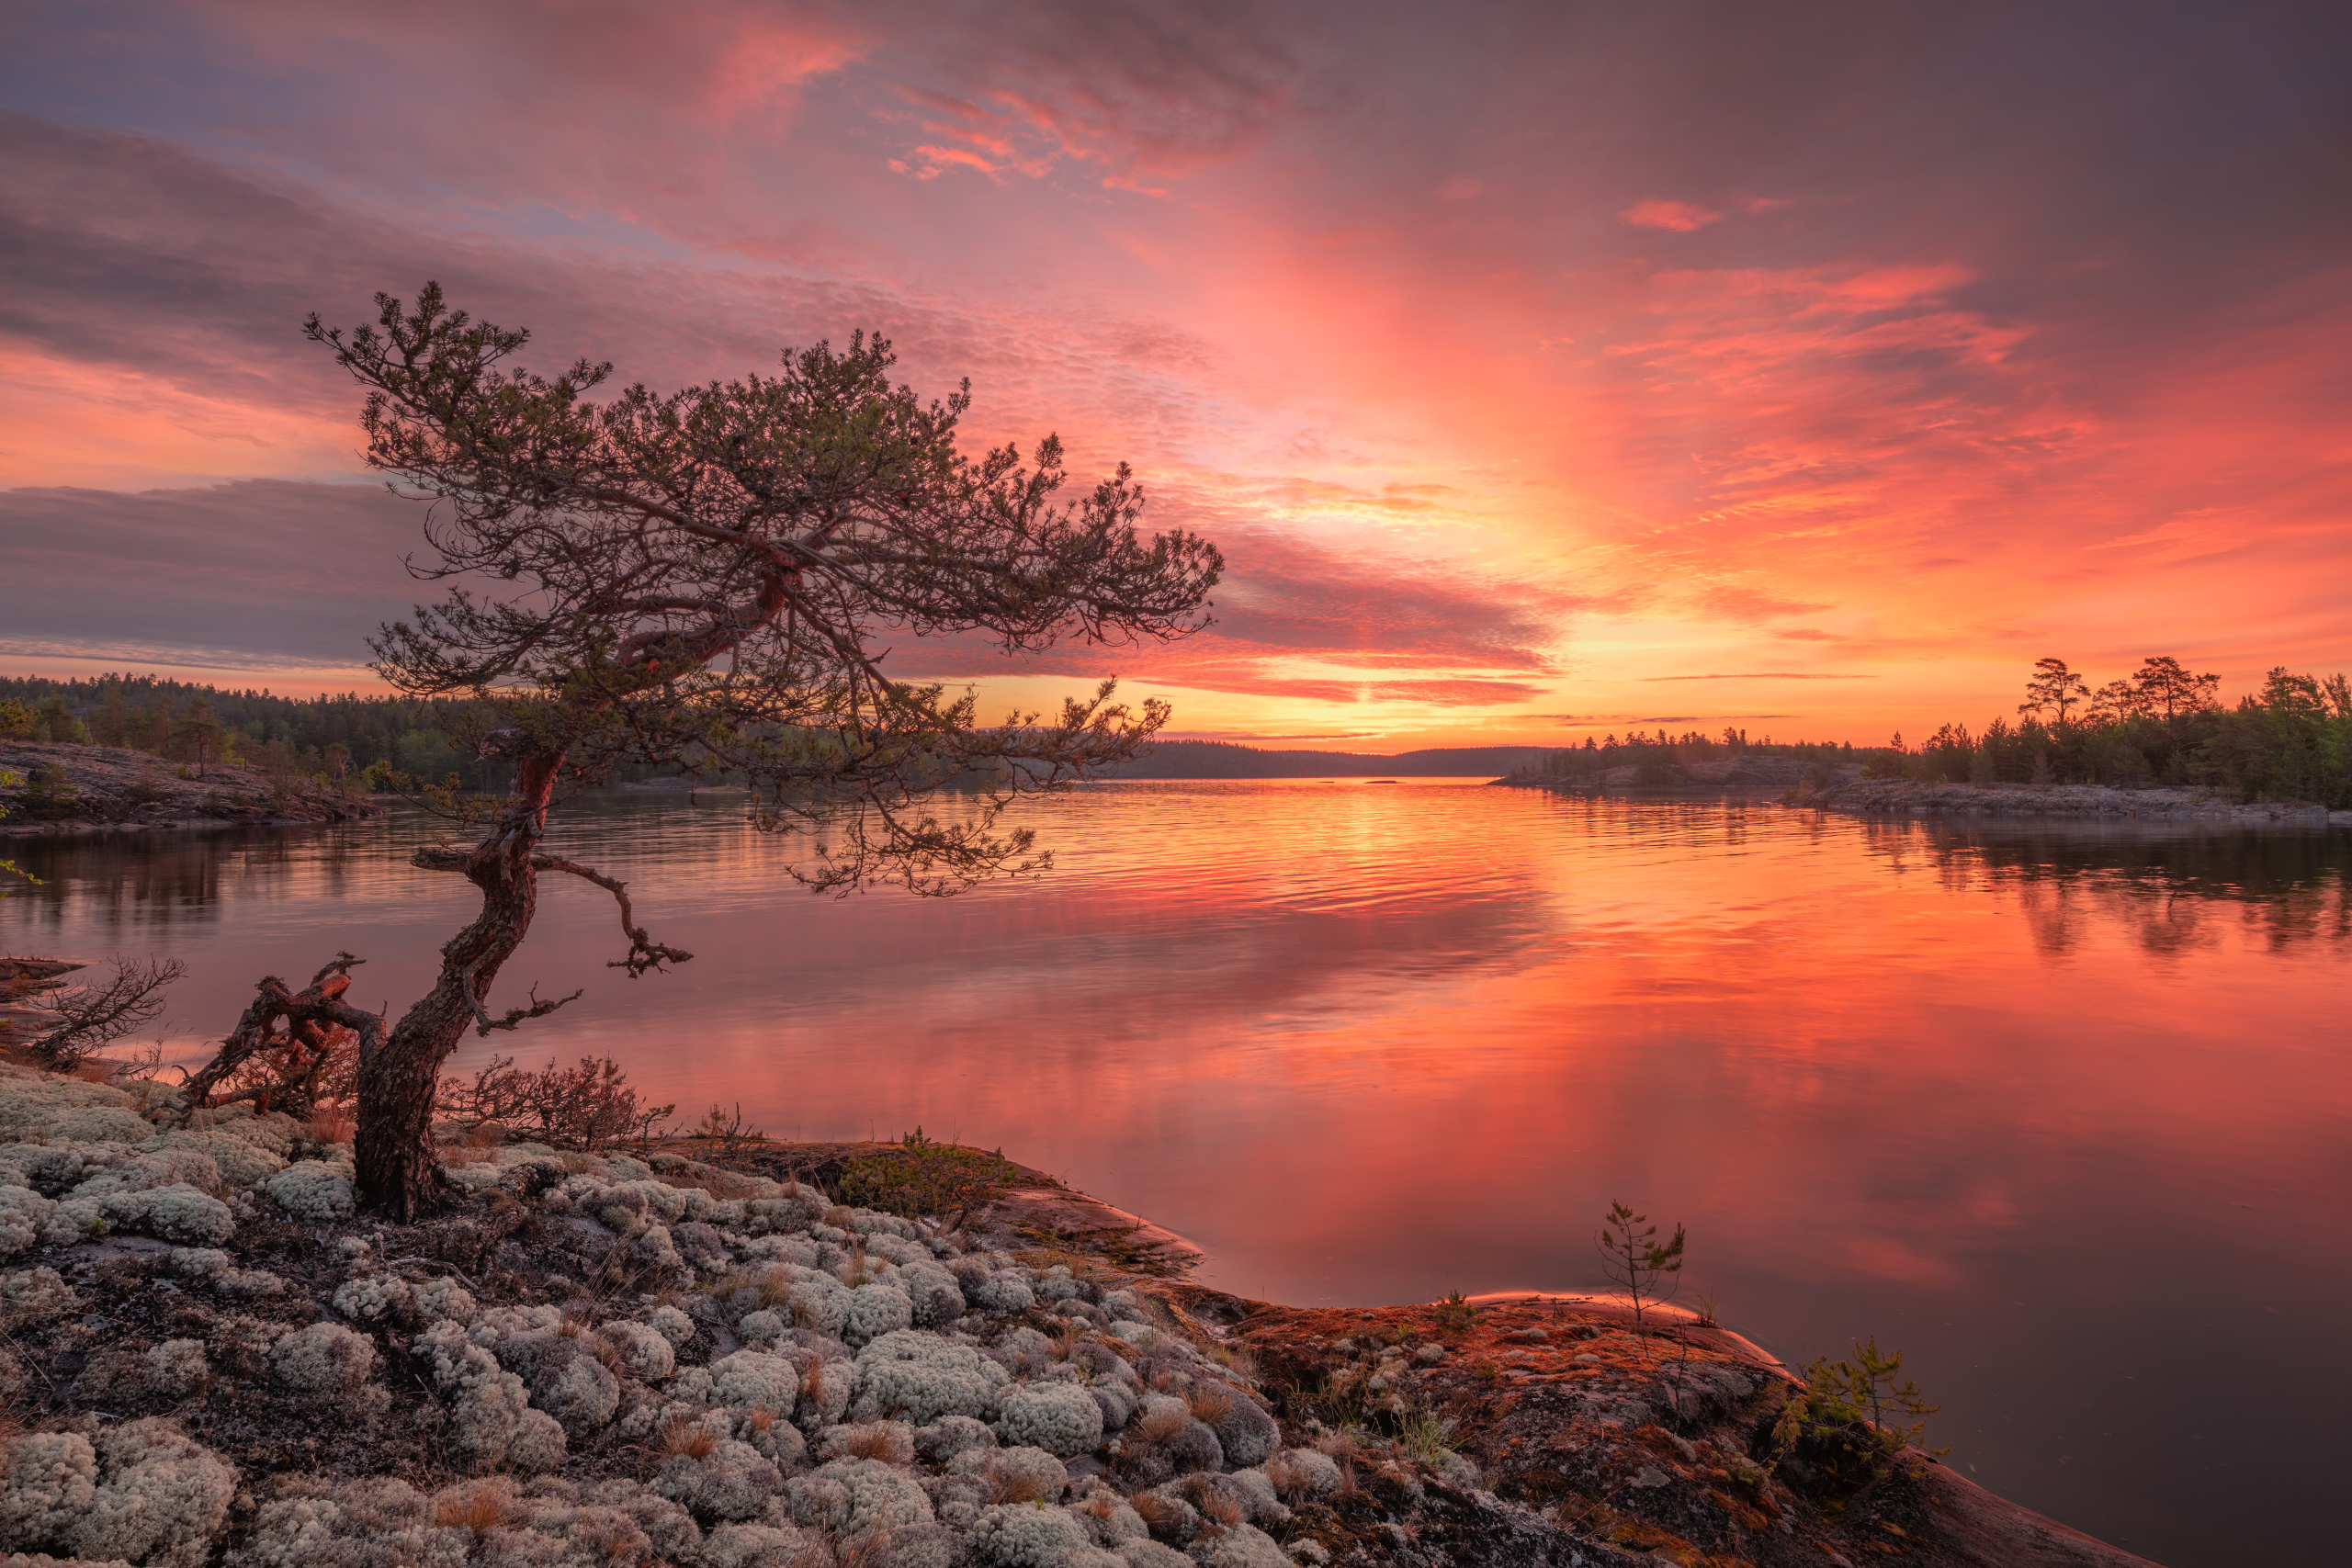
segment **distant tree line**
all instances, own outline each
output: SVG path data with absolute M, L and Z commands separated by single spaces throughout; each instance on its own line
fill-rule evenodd
M 1963 725 L 1944 724 L 1917 748 L 1906 747 L 1901 735 L 1865 763 L 1865 776 L 1973 783 L 2089 783 L 2121 786 L 2201 785 L 2227 790 L 2245 801 L 2298 800 L 2352 809 L 2352 684 L 2342 672 L 2323 680 L 2274 666 L 2258 692 L 2224 704 L 2217 674 L 2192 672 L 2170 655 L 2146 658 L 2137 671 L 2095 689 L 2060 658 L 2038 660 L 2015 721 L 1998 716 L 1975 735 Z
M 1613 732 L 1601 739 L 1588 737 L 1583 745 L 1544 754 L 1530 771 L 1541 775 L 1576 780 L 1595 778 L 1621 766 L 1634 767 L 1634 784 L 1678 784 L 1685 779 L 1679 764 L 1747 755 L 1786 756 L 1830 769 L 1855 761 L 1856 753 L 1851 742 L 1775 742 L 1768 734 L 1752 742 L 1745 730 L 1727 727 L 1714 738 L 1694 730 L 1674 735 L 1662 728 L 1651 734 L 1630 730 L 1622 738 Z
M 452 742 L 447 728 L 467 703 L 344 694 L 299 699 L 254 690 L 225 690 L 143 675 L 107 674 L 86 681 L 0 676 L 0 737 L 67 744 L 119 747 L 145 751 L 198 774 L 212 766 L 232 762 L 254 766 L 274 777 L 304 777 L 350 790 L 382 788 L 393 773 L 439 781 L 454 773 L 464 789 L 503 789 L 510 769 L 503 761 L 485 761 Z

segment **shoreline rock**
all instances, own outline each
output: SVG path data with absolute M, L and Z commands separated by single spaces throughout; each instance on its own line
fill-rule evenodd
M 457 1568 L 771 1568 L 854 1560 L 879 1568 L 1401 1568 L 1855 1562 L 1891 1550 L 1919 1565 L 2134 1568 L 2144 1562 L 1983 1493 L 1921 1455 L 1860 1480 L 1771 1455 L 1767 1435 L 1792 1385 L 1784 1368 L 1739 1337 L 1683 1317 L 1638 1334 L 1612 1302 L 1537 1297 L 1361 1309 L 1282 1307 L 1191 1284 L 1164 1247 L 1132 1268 L 1140 1220 L 994 1156 L 966 1150 L 1003 1182 L 956 1224 L 852 1206 L 810 1182 L 688 1156 L 687 1149 L 792 1173 L 865 1171 L 893 1145 L 673 1145 L 594 1154 L 469 1140 L 443 1145 L 454 1197 L 445 1213 L 405 1226 L 352 1214 L 350 1148 L 326 1128 L 240 1106 L 175 1121 L 167 1092 L 0 1069 L 0 1379 L 26 1431 L 0 1472 L 0 1548 L 158 1568 L 427 1561 Z M 64 1475 L 97 1506 L 62 1507 Z
M 369 800 L 347 797 L 306 780 L 276 780 L 248 765 L 214 763 L 199 778 L 180 778 L 175 766 L 150 754 L 127 749 L 0 740 L 0 769 L 25 780 L 5 791 L 8 816 L 0 821 L 0 837 L 25 838 L 148 830 L 212 830 L 243 827 L 339 823 L 381 816 L 387 808 Z M 69 809 L 58 817 L 36 817 L 30 797 L 37 773 L 52 764 L 62 769 L 74 795 Z
M 2307 825 L 2352 820 L 2352 812 L 2331 812 L 2324 806 L 2304 802 L 2242 804 L 2219 792 L 2191 786 L 2132 789 L 2103 785 L 1975 784 L 1855 779 L 1791 795 L 1781 803 L 1795 808 L 1836 811 L 1866 816 L 2024 817 L 2130 821 L 2244 825 Z

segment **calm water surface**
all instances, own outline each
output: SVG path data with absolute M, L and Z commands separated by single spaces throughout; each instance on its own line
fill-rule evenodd
M 1724 1318 L 1792 1361 L 1876 1334 L 1944 1406 L 1930 1433 L 1965 1474 L 2068 1522 L 2174 1565 L 2340 1562 L 2352 1356 L 2337 1325 L 2352 1286 L 2352 1086 L 2345 1012 L 2352 835 L 1868 824 L 1734 802 L 1583 800 L 1449 781 L 1107 784 L 1031 809 L 1059 863 L 1048 878 L 932 902 L 889 893 L 813 900 L 780 875 L 791 846 L 746 829 L 737 797 L 623 794 L 579 804 L 554 836 L 566 851 L 628 879 L 655 936 L 698 954 L 677 973 L 632 982 L 602 966 L 622 947 L 604 895 L 550 877 L 538 927 L 501 983 L 588 996 L 503 1045 L 524 1055 L 612 1054 L 660 1100 L 741 1102 L 748 1121 L 787 1137 L 929 1133 L 996 1146 L 1201 1241 L 1212 1284 L 1287 1303 L 1394 1303 L 1482 1290 L 1598 1286 L 1588 1235 L 1612 1198 L 1690 1230 L 1687 1300 L 1710 1292 Z M 32 847 L 24 859 L 51 883 L 0 903 L 0 947 L 82 954 L 172 953 L 194 968 L 174 1002 L 186 1042 L 226 1030 L 263 972 L 305 977 L 340 945 L 364 955 L 354 997 L 401 1008 L 427 984 L 434 949 L 473 907 L 463 883 L 403 863 L 426 828 L 403 820 L 353 829 Z

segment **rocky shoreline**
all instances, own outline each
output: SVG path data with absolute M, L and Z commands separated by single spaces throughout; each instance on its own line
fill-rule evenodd
M 995 1157 L 955 1150 L 1009 1179 L 949 1215 L 891 1213 L 840 1202 L 841 1188 L 898 1155 L 938 1159 L 940 1145 L 669 1145 L 591 1155 L 471 1135 L 442 1149 L 456 1197 L 445 1214 L 405 1227 L 355 1215 L 345 1128 L 236 1107 L 188 1115 L 153 1084 L 104 1084 L 0 1067 L 0 1384 L 17 1428 L 0 1462 L 0 1549 L 9 1568 L 76 1561 L 155 1568 L 1326 1568 L 1326 1564 L 1818 1566 L 1894 1556 L 1914 1563 L 2125 1568 L 2141 1561 L 1993 1497 L 1923 1457 L 1862 1474 L 1771 1449 L 1769 1432 L 1793 1385 L 1783 1369 L 1738 1337 L 1683 1316 L 1642 1332 L 1609 1302 L 1521 1297 L 1372 1309 L 1284 1308 L 1189 1284 L 1181 1237 L 1136 1242 L 1143 1222 Z
M 1790 795 L 1782 803 L 1792 807 L 1874 816 L 2034 817 L 2101 820 L 2257 826 L 2306 825 L 2352 821 L 2352 812 L 2331 812 L 2324 806 L 2302 802 L 2243 804 L 2220 792 L 2191 787 L 2131 789 L 2098 785 L 1974 784 L 1854 779 Z
M 388 807 L 368 799 L 349 797 L 308 780 L 276 780 L 250 766 L 213 763 L 196 778 L 150 754 L 127 749 L 0 740 L 0 770 L 23 780 L 0 794 L 9 814 L 0 821 L 0 837 L 51 837 L 126 830 L 198 829 L 343 822 L 380 816 Z M 72 795 L 66 799 L 43 798 L 39 784 L 43 769 L 61 768 Z

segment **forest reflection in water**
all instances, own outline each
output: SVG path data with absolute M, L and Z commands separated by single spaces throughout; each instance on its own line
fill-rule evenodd
M 1947 888 L 1959 892 L 1976 880 L 2014 896 L 2038 945 L 2055 953 L 2087 939 L 2094 929 L 2120 931 L 2151 956 L 2179 952 L 2221 942 L 2223 931 L 2256 934 L 2275 949 L 2306 942 L 2339 947 L 2352 941 L 2352 903 L 2346 900 L 2346 852 L 2352 835 L 2318 827 L 2263 831 L 2203 829 L 2172 824 L 2144 826 L 2014 822 L 1960 826 L 1871 821 L 1861 828 L 1867 849 L 1900 870 L 1924 859 Z
M 560 886 L 501 986 L 588 996 L 501 1047 L 525 1055 L 613 1054 L 658 1098 L 692 1111 L 721 1100 L 778 1135 L 953 1134 L 1014 1153 L 1206 1244 L 1211 1283 L 1287 1302 L 1425 1300 L 1451 1289 L 1587 1289 L 1600 1280 L 1583 1235 L 1612 1197 L 1691 1228 L 1691 1285 L 1775 1350 L 1803 1359 L 1876 1332 L 1945 1404 L 1934 1433 L 1968 1473 L 2033 1506 L 2171 1563 L 2329 1561 L 2335 1417 L 2308 1391 L 2352 1385 L 2352 1363 L 2323 1310 L 2352 1285 L 2343 1003 L 2352 835 L 2340 830 L 1851 820 L 1740 801 L 1597 799 L 1428 782 L 1383 788 L 1315 782 L 1102 785 L 1036 807 L 1026 819 L 1060 858 L 1051 876 L 951 900 L 808 898 L 780 874 L 793 845 L 749 831 L 738 798 L 624 793 L 582 802 L 557 831 L 560 849 L 627 879 L 653 933 L 698 955 L 675 974 L 630 983 L 603 967 L 618 952 L 609 900 Z M 261 973 L 306 976 L 339 946 L 368 958 L 356 991 L 370 1007 L 411 1000 L 472 900 L 461 880 L 404 865 L 429 826 L 407 819 L 341 829 L 28 843 L 20 858 L 50 883 L 0 903 L 0 946 L 87 953 L 167 952 L 195 968 L 175 1002 L 187 1046 L 228 1026 Z

